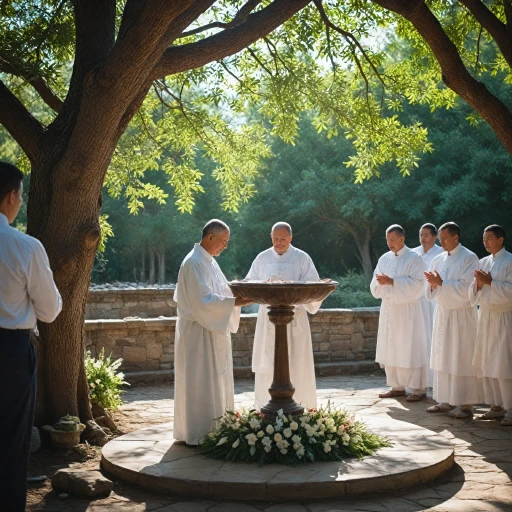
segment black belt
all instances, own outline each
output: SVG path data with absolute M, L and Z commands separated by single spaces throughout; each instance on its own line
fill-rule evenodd
M 7 329 L 0 327 L 0 332 L 16 333 L 23 334 L 29 336 L 31 332 L 31 329 Z

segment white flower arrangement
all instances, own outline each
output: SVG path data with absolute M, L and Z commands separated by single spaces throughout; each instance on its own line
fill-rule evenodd
M 333 407 L 329 404 L 325 407 L 305 411 L 303 415 L 297 418 L 286 416 L 281 409 L 274 421 L 268 420 L 256 410 L 227 411 L 224 416 L 218 419 L 217 428 L 208 434 L 200 443 L 200 451 L 210 457 L 231 461 L 257 462 L 261 465 L 271 463 L 294 465 L 321 460 L 340 460 L 350 457 L 361 457 L 374 454 L 379 448 L 390 445 L 389 441 L 369 431 L 364 423 L 355 419 L 354 415 L 341 409 Z

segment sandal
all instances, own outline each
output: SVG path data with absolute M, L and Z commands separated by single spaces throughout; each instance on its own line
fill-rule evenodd
M 507 412 L 503 409 L 499 410 L 494 410 L 490 409 L 490 410 L 483 414 L 479 416 L 475 417 L 475 419 L 480 420 L 486 420 L 501 419 L 505 417 L 506 413 Z
M 405 396 L 405 390 L 395 390 L 391 389 L 386 392 L 378 394 L 379 398 L 389 398 L 401 396 Z
M 425 397 L 426 399 L 426 394 L 417 394 L 413 393 L 413 394 L 408 395 L 406 399 L 407 402 L 417 402 L 423 400 Z
M 453 409 L 453 406 L 449 405 L 447 407 L 440 404 L 436 404 L 427 408 L 426 411 L 430 413 L 448 412 Z
M 450 414 L 451 417 L 459 419 L 464 419 L 473 417 L 473 413 L 470 409 L 462 408 L 454 414 Z
M 503 420 L 501 420 L 500 425 L 505 426 L 512 426 L 512 415 L 511 415 L 507 413 Z

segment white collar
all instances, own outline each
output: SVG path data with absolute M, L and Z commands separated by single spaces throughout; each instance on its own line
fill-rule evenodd
M 200 243 L 195 243 L 194 247 L 195 248 L 193 249 L 198 251 L 200 255 L 204 257 L 210 262 L 213 260 L 213 256 L 200 245 Z
M 10 225 L 9 224 L 7 217 L 4 214 L 0 212 L 0 224 Z
M 493 259 L 496 259 L 504 255 L 506 252 L 505 248 L 503 246 L 503 248 L 494 255 L 493 254 Z
M 461 248 L 461 244 L 459 243 L 455 248 L 450 251 L 447 251 L 448 256 L 452 256 L 457 254 L 460 250 Z
M 278 257 L 283 257 L 287 255 L 292 252 L 293 247 L 290 243 L 290 245 L 286 252 L 280 255 L 281 254 L 278 254 L 273 246 L 272 247 L 273 254 Z
M 405 244 L 400 250 L 395 253 L 394 254 L 399 257 L 403 255 L 404 254 L 408 251 L 408 248 Z

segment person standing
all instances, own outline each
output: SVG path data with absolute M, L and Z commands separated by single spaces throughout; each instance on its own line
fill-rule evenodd
M 47 255 L 43 246 L 39 241 L 11 227 L 22 205 L 23 174 L 16 166 L 0 161 L 0 387 L 3 391 L 0 400 L 2 415 L 0 423 L 0 509 L 12 512 L 24 512 L 26 502 L 26 484 L 36 392 L 36 358 L 29 334 L 35 329 L 37 320 L 48 323 L 53 322 L 62 309 L 62 300 L 54 282 Z
M 468 294 L 474 271 L 478 268 L 479 262 L 477 256 L 460 244 L 460 227 L 453 222 L 447 222 L 439 228 L 439 238 L 444 252 L 433 259 L 429 271 L 425 272 L 427 299 L 436 301 L 434 319 L 432 343 L 431 366 L 434 372 L 433 397 L 439 404 L 427 408 L 428 412 L 449 412 L 450 416 L 461 419 L 473 416 L 473 404 L 483 402 L 483 392 L 481 380 L 477 378 L 476 368 L 472 364 L 476 341 L 477 315 L 476 307 L 470 304 Z
M 382 398 L 404 396 L 409 388 L 410 393 L 406 400 L 410 402 L 420 401 L 425 398 L 428 385 L 428 361 L 426 328 L 420 302 L 424 286 L 423 272 L 424 266 L 422 258 L 415 252 L 405 245 L 405 232 L 401 226 L 394 224 L 386 229 L 386 241 L 390 251 L 379 258 L 370 287 L 374 297 L 382 299 L 377 339 L 376 360 L 385 370 L 387 383 L 392 389 L 378 395 Z
M 483 235 L 483 243 L 490 255 L 480 260 L 479 269 L 474 271 L 474 279 L 469 290 L 469 298 L 472 305 L 480 304 L 475 354 L 473 358 L 473 364 L 476 368 L 478 377 L 482 379 L 485 403 L 492 404 L 491 410 L 476 418 L 480 420 L 501 419 L 502 426 L 512 426 L 512 254 L 504 249 L 505 231 L 500 225 L 491 225 L 485 228 Z
M 234 409 L 234 390 L 232 354 L 230 333 L 238 331 L 240 307 L 250 302 L 233 296 L 226 279 L 215 259 L 227 248 L 230 235 L 229 227 L 222 221 L 213 218 L 204 226 L 201 240 L 185 258 L 180 268 L 174 298 L 177 304 L 177 317 L 175 347 L 175 396 L 174 439 L 184 442 L 189 445 L 197 445 L 206 434 L 215 427 L 216 419 L 223 415 L 227 409 Z
M 292 246 L 292 228 L 287 222 L 277 222 L 272 228 L 271 233 L 272 247 L 260 253 L 255 259 L 245 280 L 259 280 L 320 281 L 319 276 L 312 260 L 305 252 Z M 317 404 L 314 362 L 311 335 L 307 313 L 316 314 L 322 301 L 295 306 L 293 322 L 287 325 L 289 362 L 291 382 L 295 388 L 294 400 L 307 408 L 316 408 Z M 268 309 L 264 306 L 259 307 L 253 348 L 252 369 L 255 374 L 255 405 L 259 410 L 270 400 L 269 389 L 273 380 L 274 361 L 275 327 L 268 317 Z
M 418 253 L 423 258 L 425 270 L 428 272 L 432 259 L 436 256 L 442 253 L 443 249 L 435 243 L 437 238 L 437 230 L 436 226 L 430 223 L 426 223 L 421 226 L 419 233 L 420 245 L 412 250 Z M 433 372 L 430 366 L 430 362 L 432 339 L 433 317 L 434 317 L 435 301 L 429 301 L 424 294 L 421 300 L 422 309 L 425 320 L 427 338 L 428 344 L 427 348 L 429 360 L 429 387 L 433 387 Z

